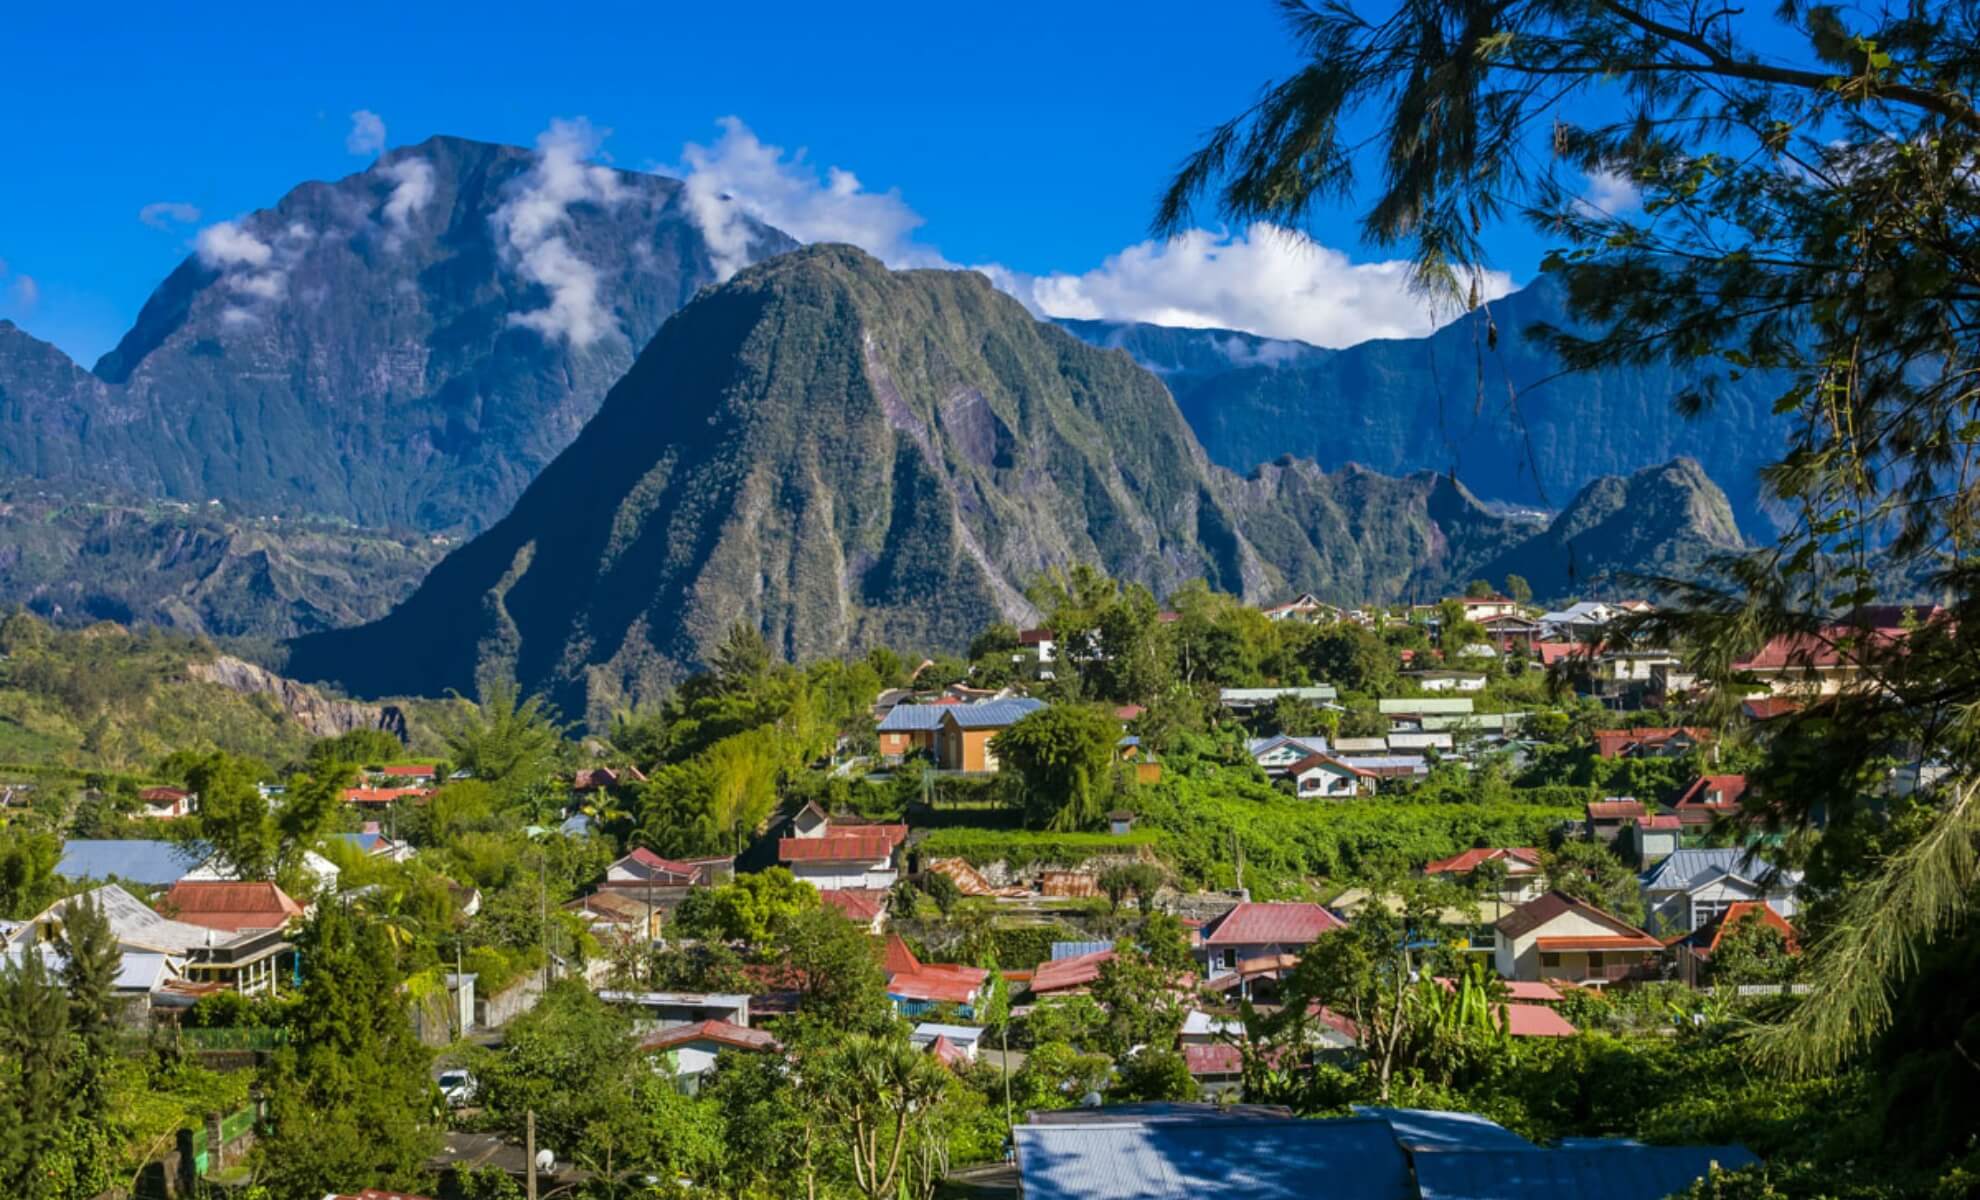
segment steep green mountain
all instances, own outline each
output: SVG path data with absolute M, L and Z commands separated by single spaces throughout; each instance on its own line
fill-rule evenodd
M 814 246 L 759 265 L 699 297 L 663 328 L 575 442 L 535 480 L 509 516 L 441 562 L 414 595 L 378 623 L 295 641 L 287 669 L 301 679 L 334 679 L 363 695 L 468 691 L 485 663 L 589 717 L 679 678 L 739 619 L 758 625 L 781 653 L 799 660 L 877 644 L 954 648 L 992 619 L 1033 620 L 1021 589 L 1044 568 L 1084 560 L 1164 593 L 1191 577 L 1256 600 L 1308 589 L 1347 600 L 1433 594 L 1533 534 L 1532 523 L 1490 512 L 1462 487 L 1426 472 L 1402 479 L 1286 461 L 1241 478 L 1210 464 L 1168 392 L 1124 353 L 1097 349 L 1030 315 L 974 272 L 892 271 L 848 246 Z
M 202 231 L 196 250 L 158 287 L 121 343 L 86 373 L 53 348 L 0 321 L 0 474 L 194 501 L 218 498 L 249 512 L 326 515 L 372 526 L 478 530 L 503 515 L 539 469 L 567 445 L 660 325 L 718 272 L 678 181 L 586 164 L 572 148 L 523 149 L 444 137 L 388 153 L 369 169 L 333 183 L 303 183 L 273 207 Z M 745 222 L 747 258 L 782 252 L 795 244 L 778 231 Z
M 1587 485 L 1541 534 L 1507 549 L 1480 569 L 1481 576 L 1496 582 L 1513 572 L 1526 578 L 1540 598 L 1562 598 L 1606 585 L 1613 591 L 1632 592 L 1643 590 L 1613 576 L 1623 573 L 1688 580 L 1700 579 L 1711 555 L 1742 548 L 1745 544 L 1727 498 L 1695 459 L 1682 458 L 1626 476 L 1601 478 Z
M 1689 376 L 1667 365 L 1563 375 L 1559 359 L 1521 333 L 1537 321 L 1572 327 L 1558 285 L 1546 277 L 1423 338 L 1370 341 L 1337 351 L 1223 331 L 1087 321 L 1062 321 L 1073 333 L 1097 345 L 1121 347 L 1162 376 L 1212 460 L 1239 472 L 1289 453 L 1331 469 L 1353 461 L 1392 475 L 1424 469 L 1453 473 L 1480 497 L 1556 509 L 1591 481 L 1688 456 L 1696 459 L 1727 492 L 1741 527 L 1761 533 L 1774 527 L 1762 504 L 1756 471 L 1778 457 L 1786 429 L 1770 410 L 1781 383 L 1761 372 L 1723 387 L 1712 409 L 1695 420 L 1679 416 L 1672 403 Z M 1509 380 L 1517 397 L 1518 420 L 1508 412 Z M 1496 346 L 1487 338 L 1488 323 L 1497 329 Z
M 0 485 L 0 612 L 22 606 L 59 625 L 72 626 L 108 621 L 164 626 L 211 637 L 270 641 L 373 620 L 411 592 L 448 547 L 447 539 L 412 533 L 389 534 L 335 523 L 239 517 L 216 506 L 125 498 L 64 496 L 38 484 Z

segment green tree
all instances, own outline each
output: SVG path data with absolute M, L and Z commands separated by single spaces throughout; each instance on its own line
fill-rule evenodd
M 1495 593 L 1494 586 L 1486 579 L 1474 579 L 1467 584 L 1464 593 L 1466 598 L 1481 599 L 1492 597 Z
M 1121 1061 L 1118 1077 L 1108 1095 L 1112 1102 L 1193 1101 L 1200 1098 L 1201 1091 L 1183 1055 L 1172 1047 L 1147 1045 Z
M 62 840 L 51 833 L 31 831 L 18 822 L 0 827 L 0 916 L 22 920 L 39 913 L 62 894 L 63 886 L 53 871 L 61 859 Z
M 1743 910 L 1738 918 L 1729 918 L 1721 933 L 1718 946 L 1711 952 L 1710 977 L 1713 983 L 1730 985 L 1787 983 L 1795 976 L 1797 958 L 1788 940 L 1779 929 L 1750 910 Z
M 269 772 L 262 764 L 218 751 L 197 757 L 185 766 L 183 777 L 187 789 L 199 795 L 199 806 L 192 819 L 179 823 L 187 833 L 208 845 L 245 880 L 267 879 L 273 877 L 281 842 L 268 801 L 258 788 Z
M 604 1003 L 578 980 L 560 980 L 552 984 L 533 1009 L 506 1026 L 501 1046 L 472 1060 L 481 1102 L 492 1125 L 510 1138 L 521 1141 L 528 1112 L 535 1112 L 538 1143 L 567 1160 L 611 1140 L 621 1147 L 634 1139 L 628 1129 L 638 1121 L 632 1103 L 634 1086 L 649 1066 L 634 1053 L 631 1016 Z
M 280 1200 L 312 1200 L 358 1179 L 375 1186 L 411 1189 L 424 1186 L 426 1161 L 439 1147 L 435 1088 L 428 1073 L 430 1055 L 413 1034 L 394 947 L 383 928 L 333 901 L 322 903 L 296 937 L 306 970 L 300 1002 L 289 1010 L 289 1042 L 261 1073 L 261 1085 L 269 1104 L 267 1126 L 254 1151 L 257 1174 Z
M 1590 841 L 1569 841 L 1552 851 L 1543 851 L 1541 855 L 1542 870 L 1548 887 L 1594 906 L 1639 928 L 1645 919 L 1638 878 L 1606 844 Z
M 380 729 L 355 729 L 333 737 L 320 739 L 311 745 L 307 757 L 310 763 L 351 763 L 366 766 L 381 766 L 392 763 L 406 754 L 405 744 L 395 735 Z
M 1139 945 L 1125 939 L 1116 944 L 1114 957 L 1102 965 L 1091 995 L 1105 1010 L 1108 1018 L 1099 1033 L 1099 1045 L 1118 1061 L 1138 1046 L 1164 1048 L 1174 1045 L 1187 1015 L 1190 978 L 1159 968 Z
M 692 889 L 674 914 L 675 929 L 686 936 L 718 939 L 755 945 L 768 943 L 804 913 L 819 909 L 818 891 L 811 884 L 796 879 L 789 870 L 777 866 L 764 871 L 741 875 L 732 881 L 715 887 Z
M 1517 604 L 1523 606 L 1530 605 L 1535 597 L 1530 582 L 1524 577 L 1516 573 L 1506 575 L 1504 586 L 1504 593 Z
M 899 1039 L 854 1032 L 808 1063 L 804 1088 L 811 1102 L 850 1151 L 853 1181 L 859 1194 L 874 1200 L 893 1200 L 902 1194 L 923 1200 L 932 1195 L 940 1179 L 918 1169 L 929 1161 L 916 1146 L 931 1134 L 951 1080 L 939 1063 Z
M 935 902 L 943 918 L 949 917 L 962 898 L 961 889 L 951 877 L 939 871 L 927 871 L 920 878 L 921 887 Z
M 852 923 L 837 908 L 814 905 L 783 924 L 774 945 L 775 959 L 791 971 L 800 985 L 800 1017 L 813 1028 L 841 1031 L 880 1030 L 893 1023 L 893 1012 L 885 990 L 885 979 L 872 943 L 863 928 Z
M 456 697 L 457 711 L 442 735 L 455 766 L 490 784 L 505 796 L 513 797 L 550 771 L 563 744 L 564 728 L 540 696 L 521 697 L 513 683 L 493 680 L 484 686 L 480 703 L 469 703 Z
M 992 747 L 1001 764 L 1017 772 L 1024 782 L 1024 800 L 1027 822 L 1036 827 L 1074 831 L 1097 826 L 1106 813 L 1116 745 L 1120 736 L 1118 720 L 1102 707 L 1061 703 L 1034 711 L 994 737 Z
M 86 895 L 72 900 L 63 907 L 61 939 L 63 984 L 69 1001 L 69 1027 L 78 1051 L 75 1091 L 77 1101 L 87 1111 L 100 1111 L 108 1092 L 106 1077 L 114 1063 L 117 1017 L 116 983 L 124 955 L 99 902 Z

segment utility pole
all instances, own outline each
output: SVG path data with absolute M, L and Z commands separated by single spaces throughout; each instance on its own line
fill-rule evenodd
M 543 961 L 541 972 L 541 981 L 542 989 L 547 992 L 550 979 L 550 929 L 547 917 L 547 869 L 546 862 L 539 847 L 539 902 L 540 938 Z
M 536 1156 L 535 1141 L 535 1122 L 533 1108 L 526 1111 L 526 1189 L 527 1200 L 537 1200 Z

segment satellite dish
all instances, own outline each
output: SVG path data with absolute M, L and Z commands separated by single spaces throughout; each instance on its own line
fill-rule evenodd
M 1102 1096 L 1096 1091 L 1090 1091 L 1081 1098 L 1080 1107 L 1088 1109 L 1096 1109 L 1102 1106 Z
M 535 1166 L 539 1172 L 548 1173 L 552 1172 L 555 1164 L 554 1154 L 549 1148 L 544 1148 L 537 1151 L 535 1159 Z

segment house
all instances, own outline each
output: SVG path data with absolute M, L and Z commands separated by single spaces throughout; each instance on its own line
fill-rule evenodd
M 625 1006 L 635 1011 L 634 1029 L 643 1033 L 656 1032 L 713 1021 L 747 1028 L 751 1018 L 751 996 L 738 993 L 711 993 L 676 991 L 603 990 L 598 993 L 600 999 L 609 1004 Z
M 1746 849 L 1725 848 L 1721 849 L 1678 849 L 1644 874 L 1641 880 L 1647 922 L 1668 934 L 1692 932 L 1741 901 L 1762 901 L 1786 919 L 1796 915 L 1800 872 L 1780 870 Z
M 649 903 L 636 888 L 614 889 L 602 887 L 592 893 L 566 902 L 560 907 L 584 920 L 589 931 L 601 940 L 630 945 L 656 941 L 661 937 L 664 917 L 669 905 L 659 900 Z
M 1420 731 L 1424 728 L 1423 719 L 1430 716 L 1469 717 L 1474 714 L 1474 701 L 1470 696 L 1458 697 L 1398 698 L 1377 700 L 1377 711 L 1389 719 L 1392 731 Z
M 999 766 L 992 744 L 995 736 L 1032 713 L 1046 707 L 1043 701 L 1018 697 L 950 706 L 943 708 L 935 739 L 937 765 L 941 770 L 981 773 L 996 772 Z
M 1454 734 L 1450 732 L 1397 732 L 1387 738 L 1388 749 L 1399 754 L 1406 752 L 1420 752 L 1433 750 L 1447 755 L 1454 750 Z
M 1283 777 L 1291 782 L 1295 795 L 1301 798 L 1346 798 L 1375 790 L 1375 782 L 1380 777 L 1327 754 L 1310 754 L 1288 766 Z
M 1110 945 L 1039 964 L 1032 975 L 1028 989 L 1034 998 L 1042 998 L 1085 994 L 1097 980 L 1103 966 L 1115 958 L 1117 952 Z
M 146 887 L 168 887 L 195 870 L 212 852 L 204 844 L 142 839 L 70 839 L 64 843 L 62 855 L 53 873 L 67 880 L 121 880 Z
M 360 831 L 333 833 L 330 838 L 355 848 L 362 856 L 382 858 L 394 862 L 403 862 L 415 856 L 415 849 L 408 844 L 398 842 L 382 832 L 381 823 L 374 821 L 363 822 Z
M 1245 711 L 1270 707 L 1282 699 L 1292 699 L 1316 705 L 1326 705 L 1338 700 L 1338 690 L 1331 685 L 1284 687 L 1223 688 L 1219 692 L 1220 705 L 1233 711 Z
M 1801 948 L 1796 932 L 1787 920 L 1764 901 L 1737 901 L 1709 921 L 1672 944 L 1678 979 L 1691 987 L 1703 986 L 1709 979 L 1711 955 L 1718 948 L 1726 933 L 1743 920 L 1757 920 L 1773 927 L 1781 934 L 1788 953 L 1798 955 Z
M 1668 677 L 1669 672 L 1682 666 L 1681 658 L 1667 650 L 1611 647 L 1598 652 L 1588 666 L 1586 677 L 1596 696 L 1617 706 L 1632 707 L 1643 699 L 1660 673 Z
M 111 985 L 111 995 L 132 1019 L 146 1017 L 154 1007 L 185 1007 L 189 1001 L 184 995 L 175 993 L 175 985 L 183 984 L 185 969 L 185 959 L 164 953 L 125 950 L 120 956 L 117 974 Z M 0 971 L 19 965 L 28 954 L 40 955 L 45 969 L 59 976 L 67 961 L 60 943 L 23 941 L 19 944 L 9 944 L 7 930 L 0 928 Z
M 905 1017 L 914 1017 L 944 1005 L 953 1006 L 961 1016 L 972 1017 L 989 998 L 991 987 L 989 972 L 985 969 L 955 964 L 923 964 L 898 935 L 889 935 L 881 950 L 882 966 L 887 978 L 886 990 L 898 1013 Z
M 1639 727 L 1630 729 L 1598 730 L 1593 735 L 1598 756 L 1604 758 L 1634 757 L 1639 758 L 1664 758 L 1677 757 L 1694 750 L 1712 740 L 1714 735 L 1711 730 L 1698 727 Z
M 724 856 L 679 860 L 666 859 L 643 847 L 639 847 L 610 864 L 601 885 L 603 889 L 630 893 L 645 897 L 678 901 L 690 888 L 712 886 L 734 878 L 734 858 Z
M 724 1051 L 751 1053 L 778 1053 L 782 1047 L 773 1035 L 764 1030 L 750 1028 L 724 1020 L 710 1019 L 664 1028 L 643 1038 L 636 1049 L 643 1055 L 666 1053 L 673 1057 L 675 1079 L 697 1080 L 715 1068 L 720 1054 Z
M 1517 904 L 1536 898 L 1544 891 L 1544 875 L 1538 849 L 1517 846 L 1513 848 L 1483 848 L 1468 850 L 1452 857 L 1430 862 L 1423 869 L 1425 876 L 1443 876 L 1462 881 L 1467 880 L 1486 863 L 1499 863 L 1504 868 L 1504 881 L 1498 890 L 1499 897 L 1505 902 Z
M 1270 737 L 1251 739 L 1247 744 L 1247 751 L 1255 763 L 1269 775 L 1279 775 L 1295 763 L 1312 755 L 1325 755 L 1331 753 L 1325 735 L 1290 736 L 1281 734 Z
M 1492 643 L 1507 653 L 1530 654 L 1534 644 L 1540 640 L 1543 627 L 1539 621 L 1517 614 L 1503 614 L 1478 621 Z
M 1502 978 L 1525 981 L 1563 979 L 1586 986 L 1600 986 L 1625 980 L 1657 978 L 1662 941 L 1593 906 L 1558 891 L 1550 891 L 1518 908 L 1495 924 L 1494 964 Z
M 300 860 L 300 873 L 308 879 L 312 893 L 336 890 L 342 869 L 315 850 L 304 850 Z M 240 871 L 221 855 L 210 853 L 202 863 L 184 875 L 183 879 L 197 881 L 237 881 L 241 879 Z
M 910 1035 L 910 1044 L 918 1049 L 931 1050 L 937 1041 L 946 1042 L 965 1063 L 975 1062 L 983 1038 L 988 1031 L 980 1027 L 925 1022 L 917 1024 Z
M 1474 622 L 1483 622 L 1494 618 L 1522 616 L 1519 604 L 1509 597 L 1497 593 L 1481 597 L 1459 597 L 1455 600 L 1461 607 L 1465 619 Z
M 878 753 L 886 762 L 897 762 L 909 754 L 919 752 L 933 759 L 936 739 L 943 713 L 953 705 L 902 703 L 891 707 L 877 724 Z
M 1377 781 L 1399 779 L 1421 779 L 1429 774 L 1429 763 L 1423 756 L 1414 754 L 1363 755 L 1357 754 L 1342 754 L 1335 756 L 1337 761 L 1360 772 L 1365 778 Z
M 1022 1200 L 1149 1200 L 1216 1196 L 1263 1200 L 1538 1200 L 1542 1197 L 1601 1196 L 1603 1200 L 1654 1200 L 1688 1191 L 1715 1168 L 1735 1169 L 1760 1162 L 1742 1146 L 1652 1146 L 1629 1140 L 1588 1140 L 1546 1149 L 1474 1114 L 1356 1106 L 1348 1118 L 1300 1119 L 1272 1106 L 1174 1102 L 1037 1112 L 1011 1132 L 1019 1190 Z
M 1389 741 L 1385 735 L 1380 737 L 1341 737 L 1334 740 L 1333 752 L 1341 755 L 1358 754 L 1382 755 L 1388 753 Z
M 293 958 L 295 947 L 284 939 L 283 929 L 249 929 L 231 932 L 169 918 L 150 908 L 119 885 L 109 884 L 56 902 L 10 935 L 15 945 L 57 940 L 70 906 L 86 898 L 102 909 L 115 939 L 126 954 L 159 955 L 182 964 L 182 974 L 173 983 L 205 984 L 246 994 L 273 993 Z
M 1021 649 L 1028 651 L 1034 656 L 1037 664 L 1041 669 L 1041 677 L 1051 678 L 1050 672 L 1042 669 L 1049 668 L 1056 658 L 1057 641 L 1052 631 L 1044 629 L 1028 629 L 1019 632 L 1019 642 Z
M 1628 613 L 1621 606 L 1583 600 L 1561 610 L 1544 613 L 1538 618 L 1543 640 L 1551 642 L 1586 643 L 1599 639 L 1611 623 Z
M 1635 862 L 1639 871 L 1648 869 L 1676 852 L 1683 842 L 1684 822 L 1678 815 L 1667 813 L 1657 813 L 1639 817 L 1624 826 L 1615 841 L 1625 857 Z
M 1805 699 L 1834 695 L 1863 678 L 1877 656 L 1890 654 L 1916 628 L 1945 619 L 1945 610 L 1937 606 L 1904 606 L 1886 605 L 1865 607 L 1813 633 L 1776 636 L 1748 658 L 1734 662 L 1734 669 L 1752 676 L 1765 685 L 1770 694 Z
M 870 934 L 880 935 L 884 930 L 888 917 L 885 892 L 861 889 L 825 889 L 818 892 L 821 903 L 836 909 L 849 920 L 862 927 Z
M 1198 952 L 1210 977 L 1237 970 L 1241 960 L 1288 955 L 1295 957 L 1325 933 L 1344 927 L 1345 923 L 1321 905 L 1303 902 L 1254 902 L 1246 900 L 1205 924 Z
M 1332 623 L 1342 620 L 1345 615 L 1341 609 L 1321 601 L 1311 593 L 1302 593 L 1288 601 L 1264 607 L 1260 611 L 1271 621 L 1291 620 L 1313 623 Z
M 1740 812 L 1740 802 L 1748 783 L 1742 773 L 1696 776 L 1679 794 L 1670 806 L 1672 813 L 1679 817 L 1687 833 L 1707 831 L 1713 826 L 1737 817 Z
M 306 908 L 288 895 L 274 882 L 181 880 L 170 888 L 157 904 L 157 911 L 181 922 L 227 933 L 280 930 L 306 915 Z
M 1136 815 L 1133 811 L 1123 809 L 1110 811 L 1107 816 L 1110 836 L 1119 837 L 1126 837 L 1132 833 Z
M 1588 838 L 1613 843 L 1626 825 L 1633 825 L 1647 815 L 1646 805 L 1632 797 L 1610 797 L 1602 800 L 1587 802 L 1584 830 Z
M 1749 722 L 1759 724 L 1792 714 L 1800 709 L 1800 703 L 1792 698 L 1777 696 L 1757 696 L 1744 699 L 1741 705 L 1742 713 Z
M 1456 670 L 1431 669 L 1404 671 L 1401 678 L 1426 692 L 1439 693 L 1459 692 L 1464 693 L 1479 692 L 1484 690 L 1489 677 L 1483 672 Z
M 885 892 L 900 878 L 894 855 L 908 834 L 905 824 L 841 824 L 826 820 L 820 823 L 801 824 L 793 820 L 794 835 L 778 839 L 778 860 L 797 877 L 823 890 L 873 890 Z
M 148 787 L 138 791 L 138 799 L 141 805 L 138 815 L 146 819 L 167 820 L 177 819 L 191 814 L 196 809 L 197 795 L 184 789 L 173 787 Z

